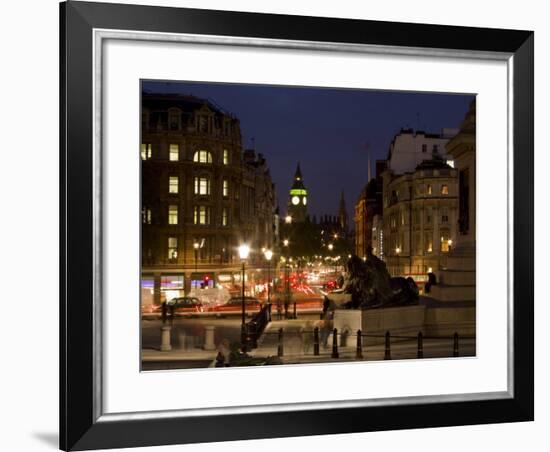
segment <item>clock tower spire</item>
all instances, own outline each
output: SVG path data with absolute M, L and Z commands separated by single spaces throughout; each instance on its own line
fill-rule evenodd
M 300 165 L 298 162 L 294 178 L 294 180 L 289 192 L 288 209 L 288 214 L 292 219 L 293 222 L 302 222 L 306 220 L 307 216 L 307 190 L 304 184 Z

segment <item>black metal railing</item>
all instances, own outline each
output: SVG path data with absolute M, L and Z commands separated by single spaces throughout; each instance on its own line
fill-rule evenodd
M 269 303 L 263 306 L 251 319 L 245 326 L 246 336 L 246 341 L 248 348 L 257 348 L 258 344 L 258 340 L 264 331 L 267 325 L 271 320 L 271 306 L 273 306 Z
M 285 354 L 285 342 L 297 337 L 308 344 L 302 348 L 301 355 L 305 356 L 309 355 L 320 356 L 321 343 L 325 349 L 330 348 L 330 355 L 333 360 L 341 357 L 341 347 L 346 347 L 349 353 L 348 341 L 355 336 L 355 359 L 365 359 L 365 352 L 371 345 L 366 345 L 366 339 L 380 339 L 378 346 L 383 346 L 383 355 L 385 360 L 392 360 L 392 344 L 399 343 L 403 344 L 407 341 L 416 342 L 416 358 L 420 359 L 425 358 L 425 349 L 430 347 L 430 342 L 438 341 L 449 344 L 449 356 L 460 357 L 460 341 L 475 340 L 476 336 L 455 334 L 448 336 L 440 336 L 424 335 L 421 330 L 415 335 L 391 334 L 390 330 L 382 334 L 365 334 L 360 330 L 354 333 L 347 331 L 341 334 L 336 328 L 329 330 L 316 327 L 312 330 L 286 331 L 282 328 L 272 331 L 265 332 L 255 329 L 257 324 L 253 320 L 246 325 L 251 325 L 251 333 L 257 334 L 250 334 L 250 345 L 257 348 L 257 340 L 261 334 L 277 336 L 277 355 L 282 358 Z M 331 346 L 327 343 L 332 335 Z M 263 329 L 267 325 L 267 321 L 263 325 Z M 261 310 L 257 315 L 261 315 Z

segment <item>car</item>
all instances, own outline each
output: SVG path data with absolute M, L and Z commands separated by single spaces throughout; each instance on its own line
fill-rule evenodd
M 204 308 L 202 304 L 198 298 L 194 297 L 177 297 L 166 301 L 169 316 L 171 309 L 174 309 L 175 314 L 192 313 L 197 313 L 204 312 Z M 162 314 L 162 304 L 160 305 L 155 305 L 153 309 L 155 313 Z
M 217 305 L 212 307 L 212 311 L 217 312 L 226 312 L 230 311 L 235 312 L 242 310 L 242 297 L 231 297 L 226 303 Z M 261 310 L 262 304 L 259 299 L 252 297 L 246 296 L 244 297 L 245 305 L 245 311 L 250 312 Z

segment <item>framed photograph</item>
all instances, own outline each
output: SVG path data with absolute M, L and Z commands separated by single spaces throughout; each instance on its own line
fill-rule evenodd
M 64 451 L 295 436 L 534 420 L 533 301 L 533 101 L 533 32 L 69 1 L 61 4 L 61 155 L 60 446 Z

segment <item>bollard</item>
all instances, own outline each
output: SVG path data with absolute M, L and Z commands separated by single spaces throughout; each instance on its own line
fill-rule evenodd
M 384 359 L 387 360 L 391 360 L 390 338 L 390 333 L 388 330 L 385 335 L 385 352 Z
M 171 327 L 165 325 L 161 327 L 161 345 L 160 350 L 163 351 L 169 351 L 172 349 L 171 344 Z
M 278 357 L 282 357 L 284 354 L 284 346 L 283 342 L 284 338 L 283 333 L 283 328 L 280 328 L 278 334 L 278 344 L 277 355 Z
M 453 357 L 458 357 L 459 355 L 459 337 L 457 332 L 454 333 L 453 350 Z
M 297 319 L 297 313 L 296 306 L 296 302 L 294 302 L 293 305 L 293 319 Z
M 319 338 L 319 329 L 320 328 L 316 327 L 314 329 L 314 356 L 319 356 L 320 347 Z
M 358 359 L 363 359 L 362 346 L 362 334 L 361 330 L 357 330 L 357 336 L 356 353 L 355 358 Z
M 334 358 L 339 358 L 338 347 L 338 341 L 337 330 L 335 327 L 333 330 L 333 345 L 331 357 Z
M 417 349 L 417 357 L 418 359 L 422 359 L 424 357 L 423 354 L 423 336 L 422 332 L 419 332 L 418 335 L 417 340 L 418 344 Z
M 179 332 L 178 337 L 179 343 L 179 347 L 181 350 L 185 350 L 186 346 L 186 335 L 185 330 Z
M 204 350 L 206 350 L 211 351 L 216 349 L 214 338 L 215 334 L 214 336 L 215 327 L 210 325 L 205 327 L 205 333 Z

